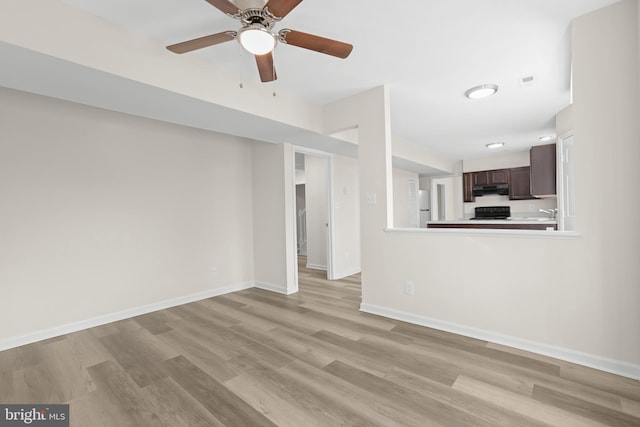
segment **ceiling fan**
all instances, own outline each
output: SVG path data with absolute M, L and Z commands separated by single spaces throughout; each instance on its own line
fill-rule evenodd
M 205 0 L 209 3 L 227 15 L 240 21 L 243 27 L 236 31 L 226 31 L 167 46 L 168 50 L 180 54 L 237 39 L 244 48 L 255 56 L 260 77 L 262 82 L 269 82 L 277 79 L 272 52 L 278 41 L 284 44 L 292 45 L 341 58 L 347 58 L 354 47 L 350 44 L 290 29 L 283 29 L 276 33 L 272 32 L 274 25 L 294 9 L 303 0 Z

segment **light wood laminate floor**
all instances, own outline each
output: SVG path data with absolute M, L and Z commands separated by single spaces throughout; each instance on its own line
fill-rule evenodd
M 324 426 L 546 426 L 640 426 L 640 382 L 506 347 L 359 312 L 360 294 L 359 275 L 335 282 L 324 280 L 324 272 L 309 270 L 300 265 L 300 293 L 288 297 L 252 289 L 176 307 L 6 351 L 0 352 L 0 403 L 69 403 L 72 426 Z

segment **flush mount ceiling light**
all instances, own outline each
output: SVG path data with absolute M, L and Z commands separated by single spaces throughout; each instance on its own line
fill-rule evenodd
M 239 29 L 237 37 L 239 42 L 249 53 L 256 55 L 263 55 L 271 52 L 276 47 L 276 38 L 270 31 L 260 24 L 252 24 Z
M 486 147 L 489 149 L 496 149 L 501 148 L 506 144 L 503 142 L 493 142 L 495 143 L 486 144 Z
M 465 96 L 470 99 L 478 99 L 488 97 L 495 94 L 498 90 L 498 86 L 494 84 L 484 84 L 471 88 L 465 92 Z
M 542 136 L 538 139 L 542 142 L 547 142 L 553 140 L 555 137 L 551 135 L 546 135 L 548 136 Z

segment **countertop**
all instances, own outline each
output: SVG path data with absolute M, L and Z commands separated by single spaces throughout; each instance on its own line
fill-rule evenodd
M 518 217 L 511 217 L 504 220 L 473 220 L 469 218 L 459 219 L 455 220 L 435 221 L 428 221 L 427 224 L 462 224 L 460 223 L 469 224 L 531 224 L 557 224 L 557 220 L 549 218 Z

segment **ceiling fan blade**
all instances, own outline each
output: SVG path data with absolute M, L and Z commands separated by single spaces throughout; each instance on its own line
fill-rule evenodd
M 232 40 L 236 37 L 236 31 L 228 31 L 214 34 L 167 46 L 167 49 L 175 53 L 181 54 L 195 50 L 211 46 Z
M 238 8 L 232 3 L 228 0 L 204 0 L 206 1 L 218 9 L 225 13 L 233 15 L 237 13 L 238 12 Z
M 278 18 L 283 18 L 302 2 L 302 0 L 269 0 L 266 6 L 269 12 Z
M 277 79 L 276 71 L 275 70 L 273 56 L 271 52 L 263 55 L 255 55 L 256 61 L 258 68 L 260 76 L 262 82 L 268 82 L 273 81 Z
M 353 45 L 346 43 L 302 32 L 286 29 L 279 31 L 279 35 L 285 43 L 307 49 L 341 58 L 347 58 L 353 49 Z

